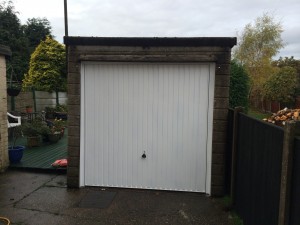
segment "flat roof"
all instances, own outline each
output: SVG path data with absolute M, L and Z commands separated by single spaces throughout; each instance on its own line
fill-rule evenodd
M 64 36 L 64 43 L 67 45 L 75 45 L 94 46 L 98 45 L 99 46 L 131 46 L 154 47 L 194 47 L 209 46 L 228 47 L 232 48 L 237 42 L 237 37 L 86 37 Z

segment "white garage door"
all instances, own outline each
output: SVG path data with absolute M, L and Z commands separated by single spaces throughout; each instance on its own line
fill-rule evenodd
M 170 190 L 202 192 L 210 193 L 211 142 L 214 76 L 214 64 L 122 63 L 100 63 L 86 62 L 82 64 L 81 79 L 81 145 L 80 186 L 101 186 L 135 188 Z

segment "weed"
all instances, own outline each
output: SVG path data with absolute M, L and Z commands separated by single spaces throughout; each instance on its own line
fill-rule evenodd
M 234 212 L 231 213 L 232 220 L 232 224 L 235 225 L 243 225 L 244 224 L 242 219 Z
M 229 211 L 233 210 L 232 209 L 232 200 L 230 196 L 224 196 L 222 199 L 222 204 L 224 208 L 224 210 Z
M 233 205 L 232 198 L 229 196 L 224 196 L 222 199 L 222 203 L 221 203 L 223 207 L 223 208 L 225 211 L 229 211 L 230 215 L 230 219 L 232 223 L 232 225 L 243 225 L 243 221 L 239 216 L 233 209 Z

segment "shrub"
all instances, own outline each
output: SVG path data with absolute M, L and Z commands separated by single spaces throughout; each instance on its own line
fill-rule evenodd
M 56 107 L 56 111 L 59 112 L 67 112 L 67 106 L 65 105 L 58 104 Z
M 66 91 L 66 59 L 65 46 L 53 39 L 48 36 L 45 40 L 40 42 L 40 43 L 32 54 L 30 61 L 30 68 L 23 81 L 23 85 L 25 88 L 34 86 L 36 90 L 51 91 Z
M 233 108 L 239 106 L 240 106 L 244 107 L 247 112 L 248 109 L 248 102 L 249 86 L 250 86 L 249 82 L 249 78 L 243 66 L 235 61 L 232 61 L 231 64 L 230 82 L 229 99 L 229 107 Z
M 297 90 L 298 85 L 298 81 L 297 72 L 294 68 L 287 66 L 284 67 L 280 68 L 278 72 L 271 76 L 267 81 L 264 86 L 264 90 L 265 96 L 267 99 L 286 103 L 289 103 L 293 101 Z

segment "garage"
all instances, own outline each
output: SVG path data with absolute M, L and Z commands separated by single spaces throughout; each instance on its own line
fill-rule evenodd
M 84 62 L 82 66 L 82 80 L 83 86 L 81 95 L 83 99 L 81 116 L 83 116 L 82 137 L 83 148 L 81 154 L 85 156 L 82 168 L 82 186 L 101 186 L 168 190 L 206 192 L 207 177 L 211 177 L 207 168 L 211 166 L 211 146 L 213 93 L 214 81 L 214 64 L 123 63 L 102 63 Z
M 79 187 L 92 186 L 147 189 L 197 192 L 218 195 L 224 194 L 225 180 L 226 132 L 229 85 L 230 48 L 236 43 L 236 38 L 109 38 L 87 37 L 65 37 L 65 43 L 68 48 L 68 103 L 69 109 L 68 164 L 68 187 Z

